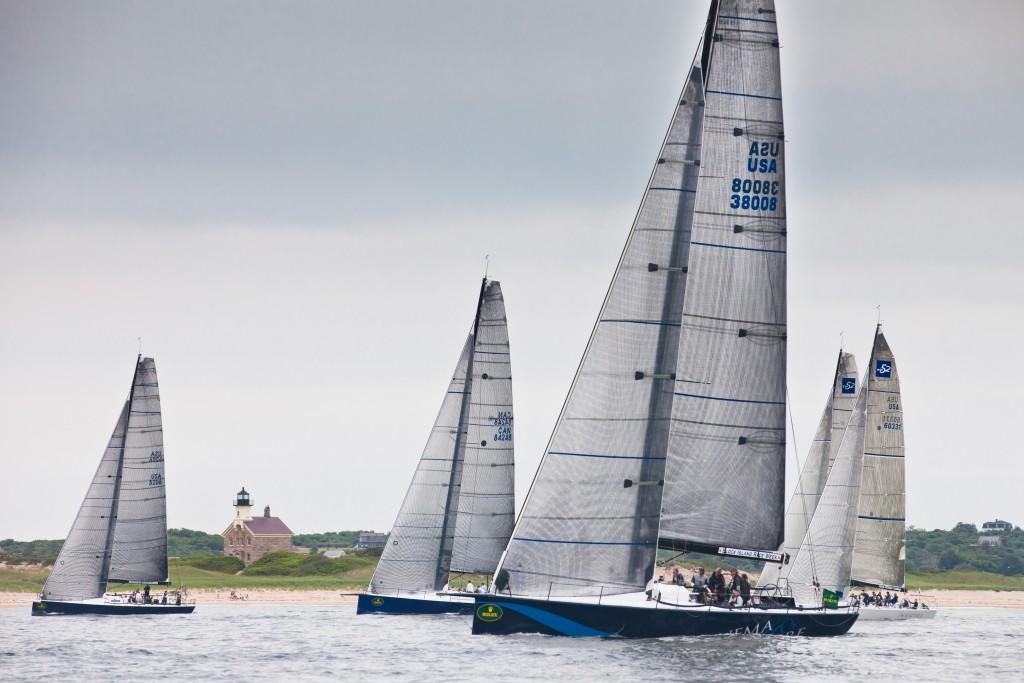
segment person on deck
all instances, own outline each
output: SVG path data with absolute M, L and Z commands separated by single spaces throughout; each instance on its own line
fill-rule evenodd
M 713 604 L 719 604 L 723 601 L 725 590 L 725 580 L 721 568 L 717 568 L 708 579 L 708 588 L 711 594 Z
M 749 604 L 751 596 L 751 585 L 747 574 L 744 573 L 740 575 L 740 593 L 744 604 Z
M 672 584 L 679 586 L 685 586 L 685 580 L 684 575 L 680 572 L 678 567 L 673 567 L 672 574 Z
M 471 593 L 475 592 L 475 587 L 471 580 L 469 581 L 468 581 L 465 587 L 465 592 L 470 593 Z
M 697 567 L 694 571 L 692 580 L 693 594 L 693 600 L 700 602 L 705 602 L 708 582 L 708 578 L 703 567 Z

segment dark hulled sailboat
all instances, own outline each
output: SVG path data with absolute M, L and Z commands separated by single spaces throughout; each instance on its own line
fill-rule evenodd
M 511 533 L 514 521 L 514 465 L 511 369 L 507 321 L 500 283 L 483 279 L 473 323 L 426 446 L 367 592 L 358 596 L 357 613 L 472 613 L 472 597 L 445 591 L 451 574 L 492 574 Z
M 659 548 L 779 561 L 785 511 L 786 245 L 783 127 L 776 16 L 772 0 L 715 0 L 639 210 L 575 378 L 495 578 L 495 594 L 478 597 L 472 632 L 495 634 L 535 632 L 557 635 L 643 637 L 747 632 L 830 636 L 847 632 L 857 613 L 828 609 L 709 606 L 692 600 L 688 591 L 665 585 L 645 596 Z
M 32 615 L 73 614 L 146 614 L 191 613 L 195 604 L 181 604 L 180 593 L 172 591 L 173 597 L 165 603 L 152 594 L 147 601 L 131 602 L 126 596 L 106 594 L 108 583 L 168 585 L 168 570 L 163 435 L 158 381 L 154 361 L 138 356 L 131 388 L 106 449 L 70 531 L 46 581 L 39 599 L 32 604 Z

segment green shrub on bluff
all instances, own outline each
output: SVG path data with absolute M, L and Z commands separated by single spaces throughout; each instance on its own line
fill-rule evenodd
M 334 559 L 319 555 L 300 554 L 287 551 L 277 551 L 266 555 L 250 565 L 244 570 L 243 575 L 260 576 L 330 576 L 344 573 L 366 565 L 369 559 L 356 557 L 345 557 Z

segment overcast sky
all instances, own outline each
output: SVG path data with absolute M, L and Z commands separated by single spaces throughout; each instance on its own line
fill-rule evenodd
M 243 485 L 298 532 L 391 527 L 470 324 L 486 253 L 506 295 L 513 356 L 518 497 L 522 501 L 589 335 L 700 34 L 708 3 L 694 0 L 347 2 L 1 2 L 0 22 L 0 538 L 61 538 L 69 528 L 128 390 L 139 336 L 158 367 L 163 405 L 170 525 L 220 532 L 230 520 L 232 495 Z M 879 303 L 903 383 L 910 523 L 930 528 L 1000 517 L 1024 524 L 1016 362 L 1024 314 L 1022 248 L 1024 65 L 1024 2 L 790 2 L 778 1 L 787 146 L 790 389 L 800 457 L 806 452 L 829 388 L 840 335 L 865 367 Z

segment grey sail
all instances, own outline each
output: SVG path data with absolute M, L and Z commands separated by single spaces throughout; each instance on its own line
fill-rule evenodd
M 102 596 L 106 589 L 116 500 L 125 431 L 128 415 L 128 402 L 126 401 L 77 515 L 42 590 L 43 600 L 85 600 Z
M 154 359 L 144 358 L 138 363 L 132 390 L 123 459 L 122 473 L 109 574 L 109 581 L 146 583 L 167 581 L 168 575 L 167 538 L 163 435 L 158 381 Z
M 510 536 L 514 522 L 514 455 L 512 385 L 509 338 L 504 302 L 499 281 L 489 281 L 486 286 L 480 308 L 473 352 L 473 372 L 466 429 L 467 435 L 458 502 L 450 571 L 473 573 L 493 573 Z
M 854 555 L 854 543 L 857 524 L 857 512 L 863 467 L 863 458 L 868 392 L 862 387 L 818 503 L 810 521 L 802 543 L 790 567 L 788 585 L 796 604 L 807 606 L 821 606 L 822 590 L 843 594 L 849 584 Z
M 857 584 L 902 590 L 905 582 L 905 489 L 903 415 L 899 379 L 894 356 L 879 326 L 876 332 L 868 373 L 867 391 L 868 396 L 864 446 L 864 468 L 856 535 L 856 547 L 852 579 Z
M 853 354 L 840 351 L 831 389 L 810 449 L 801 469 L 797 486 L 787 507 L 785 522 L 785 538 L 781 551 L 784 557 L 794 558 L 802 543 L 810 520 L 817 506 L 832 464 L 836 457 L 856 399 L 858 384 L 856 360 Z M 758 582 L 759 587 L 778 585 L 780 579 L 788 576 L 790 564 L 766 563 Z
M 667 133 L 596 322 L 496 576 L 499 588 L 507 575 L 509 591 L 519 594 L 563 596 L 638 591 L 644 586 L 653 570 L 672 403 L 694 202 L 702 160 L 701 145 L 704 99 L 699 50 L 674 109 Z
M 786 309 L 786 212 L 784 166 L 784 136 L 778 41 L 773 3 L 762 0 L 723 0 L 713 14 L 713 37 L 705 73 L 703 151 L 694 213 L 687 290 L 681 330 L 659 544 L 665 548 L 773 557 L 783 541 L 785 493 Z
M 370 583 L 371 592 L 385 594 L 400 591 L 432 591 L 442 589 L 448 573 L 451 557 L 451 544 L 457 520 L 451 520 L 458 498 L 454 493 L 460 482 L 465 441 L 460 432 L 460 421 L 469 388 L 467 374 L 474 348 L 473 337 L 471 333 L 467 338 L 412 480 Z

